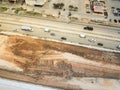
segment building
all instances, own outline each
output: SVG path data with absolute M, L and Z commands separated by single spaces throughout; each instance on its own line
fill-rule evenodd
M 96 13 L 104 13 L 104 4 L 102 2 L 98 1 L 94 1 L 93 4 L 93 11 Z
M 25 2 L 27 5 L 38 6 L 43 6 L 46 2 L 48 0 L 25 0 Z
M 15 3 L 19 0 L 7 0 L 12 3 Z

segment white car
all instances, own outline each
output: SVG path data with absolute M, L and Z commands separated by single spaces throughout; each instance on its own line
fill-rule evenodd
M 79 38 L 86 38 L 86 35 L 82 34 L 78 35 L 81 37 Z
M 91 38 L 93 39 L 88 39 L 89 42 L 95 43 L 96 41 L 96 39 Z
M 31 27 L 27 26 L 22 26 L 21 29 L 25 31 L 33 31 Z
M 43 30 L 46 32 L 50 32 L 50 29 L 46 28 Z

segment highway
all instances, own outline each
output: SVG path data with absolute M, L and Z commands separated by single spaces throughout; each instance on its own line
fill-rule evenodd
M 82 29 L 86 26 L 89 26 L 84 24 L 79 25 L 75 24 L 70 24 L 70 25 L 66 23 L 64 23 L 52 21 L 45 20 L 33 18 L 28 17 L 24 17 L 13 15 L 4 14 L 0 14 L 0 20 L 1 20 L 0 22 L 8 22 L 5 20 L 11 21 L 11 23 L 14 22 L 16 22 L 16 24 L 18 23 L 20 24 L 21 22 L 21 26 L 23 24 L 31 25 L 31 27 L 34 23 L 34 25 L 38 25 L 45 28 L 47 27 L 52 28 L 58 28 L 62 30 L 76 31 L 79 32 L 79 31 L 92 34 L 107 36 L 112 37 L 120 38 L 120 34 L 119 36 L 118 31 L 120 31 L 120 30 L 119 28 L 111 27 L 96 25 L 91 25 L 94 26 L 94 31 L 90 32 L 89 30 L 89 32 Z
M 12 15 L 0 14 L 0 23 L 1 25 L 0 30 L 13 31 L 16 29 L 18 29 L 18 32 L 16 33 L 20 33 L 32 36 L 37 36 L 39 38 L 49 39 L 59 41 L 64 43 L 65 42 L 66 42 L 77 45 L 79 44 L 81 45 L 85 45 L 105 48 L 114 50 L 118 50 L 118 51 L 120 50 L 116 48 L 120 43 L 120 34 L 118 34 L 119 28 L 111 27 L 93 25 L 94 30 L 92 31 L 88 31 L 83 29 L 83 28 L 88 25 L 80 24 L 82 25 L 64 23 L 60 22 L 51 21 L 39 19 L 34 18 L 24 17 Z M 21 26 L 23 25 L 26 25 L 32 27 L 34 31 L 33 32 L 25 31 L 21 30 Z M 86 35 L 86 38 L 80 38 L 79 34 L 83 34 Z M 49 32 L 45 32 L 44 29 L 47 28 L 51 31 Z M 61 40 L 61 37 L 65 37 L 67 39 L 65 40 Z M 98 43 L 102 43 L 104 45 L 102 46 L 98 46 Z M 94 41 L 90 41 L 93 39 L 94 39 Z

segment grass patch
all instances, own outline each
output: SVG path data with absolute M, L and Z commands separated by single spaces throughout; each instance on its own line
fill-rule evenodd
M 26 9 L 23 9 L 21 6 L 20 8 L 16 8 L 15 13 L 17 14 L 21 11 L 26 11 Z
M 9 8 L 5 7 L 0 7 L 0 12 L 8 11 L 6 10 Z
M 41 16 L 43 14 L 36 12 L 30 11 L 26 11 L 25 14 L 28 15 L 37 16 Z

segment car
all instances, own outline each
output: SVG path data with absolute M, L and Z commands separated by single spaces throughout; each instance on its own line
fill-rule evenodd
M 26 34 L 28 36 L 31 34 Z
M 67 38 L 65 37 L 61 37 L 62 40 L 67 40 Z
M 15 10 L 17 8 L 11 8 L 11 10 Z
M 55 33 L 52 33 L 49 35 L 54 36 L 55 36 Z
M 90 5 L 88 4 L 86 4 L 86 13 L 91 13 Z
M 43 30 L 46 32 L 50 32 L 50 29 L 46 28 Z
M 108 12 L 104 12 L 104 16 L 108 16 Z
M 18 32 L 19 30 L 18 29 L 14 29 L 13 32 Z
M 109 17 L 105 16 L 104 18 L 107 19 Z
M 85 29 L 83 30 L 88 30 L 93 31 L 93 27 L 87 26 L 83 28 Z
M 111 9 L 115 9 L 115 7 L 111 7 Z
M 90 13 L 91 12 L 87 10 L 86 13 Z
M 79 37 L 82 38 L 86 38 L 86 35 L 82 34 L 80 34 Z
M 109 22 L 112 22 L 112 19 L 109 19 Z
M 120 11 L 120 8 L 116 8 L 116 10 Z
M 103 46 L 103 44 L 101 43 L 97 43 L 98 46 Z
M 21 30 L 28 31 L 33 31 L 31 27 L 25 25 L 21 27 Z
M 89 42 L 95 43 L 96 41 L 96 39 L 91 38 L 93 39 L 88 39 Z
M 118 34 L 120 34 L 120 31 L 118 31 Z
M 120 23 L 120 20 L 117 21 Z
M 119 45 L 115 48 L 120 49 L 120 45 Z

